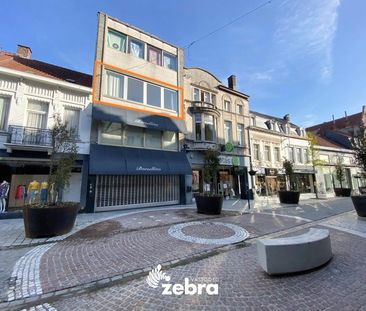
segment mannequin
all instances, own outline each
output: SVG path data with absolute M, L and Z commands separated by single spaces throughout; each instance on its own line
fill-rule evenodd
M 42 204 L 43 203 L 47 203 L 48 193 L 48 183 L 47 181 L 43 181 L 41 184 L 41 193 L 40 195 Z
M 35 200 L 37 195 L 38 195 L 40 188 L 40 183 L 38 181 L 34 180 L 29 184 L 28 189 L 29 201 L 29 205 L 30 204 L 34 203 Z
M 8 182 L 4 180 L 0 185 L 0 212 L 5 212 L 6 210 L 6 201 L 9 191 L 9 189 L 10 187 Z
M 50 188 L 50 196 L 51 202 L 52 204 L 56 202 L 57 202 L 57 193 L 56 195 L 56 199 L 55 196 L 54 183 L 51 183 Z

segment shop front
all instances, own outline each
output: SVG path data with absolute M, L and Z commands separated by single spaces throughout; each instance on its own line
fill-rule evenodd
M 1 157 L 0 166 L 0 181 L 8 183 L 8 188 L 5 200 L 4 211 L 9 211 L 20 210 L 26 205 L 33 203 L 45 203 L 49 200 L 48 196 L 52 189 L 48 183 L 49 167 L 49 156 L 45 153 L 38 153 L 23 151 L 14 151 L 10 153 L 3 152 Z M 81 210 L 85 204 L 85 195 L 86 189 L 83 185 L 87 178 L 87 157 L 80 155 L 72 170 L 69 187 L 60 192 L 60 200 L 72 202 L 81 202 Z
M 258 169 L 256 176 L 256 191 L 257 195 L 262 196 L 268 196 L 277 195 L 279 190 L 283 190 L 286 186 L 284 175 L 276 168 L 263 168 Z
M 296 188 L 301 193 L 315 193 L 315 173 L 313 169 L 311 168 L 294 168 L 294 184 Z
M 187 204 L 187 193 L 191 193 L 191 179 L 192 170 L 185 153 L 181 152 L 164 151 L 102 145 L 92 144 L 90 150 L 90 163 L 87 207 L 89 212 L 146 207 L 180 204 Z
M 244 157 L 235 155 L 227 155 L 223 154 L 218 156 L 220 162 L 219 171 L 217 177 L 217 188 L 214 192 L 219 193 L 228 198 L 247 198 L 248 177 L 247 168 Z M 192 166 L 192 190 L 194 195 L 203 192 L 205 188 L 207 190 L 209 186 L 205 184 L 203 177 L 204 175 L 204 152 L 197 152 L 189 152 L 188 157 Z

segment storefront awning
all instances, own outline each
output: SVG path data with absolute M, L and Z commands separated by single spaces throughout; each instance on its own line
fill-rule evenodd
M 155 150 L 110 146 L 93 144 L 90 147 L 90 169 L 89 171 L 91 175 L 103 174 L 110 175 L 124 175 L 122 174 L 145 175 L 171 174 L 180 175 L 191 175 L 192 172 L 190 164 L 185 153 L 181 152 L 175 152 Z
M 140 112 L 118 108 L 100 104 L 96 105 L 94 103 L 92 115 L 93 119 L 101 121 L 107 121 L 119 123 L 123 123 L 128 125 L 154 129 L 185 133 L 186 131 L 185 122 L 181 120 L 177 120 L 172 118 L 156 115 L 147 114 Z

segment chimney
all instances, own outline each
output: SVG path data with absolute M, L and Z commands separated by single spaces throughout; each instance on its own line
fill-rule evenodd
M 228 87 L 233 90 L 236 90 L 236 77 L 235 75 L 231 75 L 228 79 Z
M 32 53 L 31 48 L 28 47 L 23 45 L 17 45 L 17 50 L 16 55 L 23 58 L 31 59 L 31 55 Z

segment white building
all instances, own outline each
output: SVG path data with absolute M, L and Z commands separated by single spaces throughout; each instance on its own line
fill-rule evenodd
M 63 192 L 63 201 L 70 201 L 81 202 L 82 208 L 85 203 L 90 133 L 91 115 L 91 107 L 90 103 L 92 76 L 32 59 L 31 48 L 19 45 L 16 53 L 0 51 L 0 179 L 10 182 L 10 190 L 8 198 L 8 209 L 20 207 L 27 203 L 27 199 L 15 198 L 18 186 L 23 185 L 27 186 L 33 179 L 41 182 L 46 180 L 49 168 L 50 133 L 49 129 L 53 126 L 53 114 L 59 114 L 64 122 L 75 129 L 78 134 L 79 155 L 72 174 L 70 187 Z
M 314 170 L 309 162 L 307 148 L 308 150 L 308 139 L 307 141 L 305 130 L 290 122 L 289 114 L 281 118 L 271 116 L 256 112 L 251 111 L 250 115 L 251 119 L 251 124 L 249 128 L 249 133 L 253 168 L 256 172 L 255 183 L 257 195 L 273 195 L 286 187 L 285 177 L 283 167 L 283 161 L 286 159 L 294 163 L 294 176 L 296 185 L 301 193 L 305 193 L 314 192 Z

